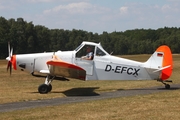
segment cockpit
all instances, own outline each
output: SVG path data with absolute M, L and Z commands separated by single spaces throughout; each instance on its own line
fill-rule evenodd
M 92 55 L 91 59 L 88 60 L 93 60 L 94 56 L 102 56 L 109 55 L 102 47 L 100 43 L 99 44 L 91 42 L 83 42 L 82 44 L 75 49 L 76 53 L 76 58 L 83 58 L 81 59 L 91 56 L 92 53 Z
M 108 60 L 107 58 L 109 57 L 105 57 L 109 55 L 102 47 L 100 43 L 99 44 L 91 42 L 81 42 L 83 43 L 74 50 L 75 52 L 75 56 L 74 63 L 79 66 L 83 68 L 85 71 L 86 69 L 86 74 L 90 76 L 93 76 L 94 70 L 94 66 L 95 62 L 99 61 L 99 59 L 104 60 Z M 102 59 L 103 57 L 105 58 L 103 59 Z

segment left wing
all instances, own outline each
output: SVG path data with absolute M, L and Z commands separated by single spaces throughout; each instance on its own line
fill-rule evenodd
M 82 68 L 76 65 L 63 61 L 60 59 L 55 55 L 53 55 L 53 59 L 48 61 L 47 60 L 48 69 L 49 67 L 49 72 L 51 75 L 60 76 L 74 78 L 84 80 L 86 79 L 86 71 Z

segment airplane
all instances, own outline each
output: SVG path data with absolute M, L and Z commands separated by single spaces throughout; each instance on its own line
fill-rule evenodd
M 173 67 L 173 63 L 172 54 L 170 48 L 166 45 L 162 45 L 156 49 L 156 50 L 146 62 L 140 62 L 119 57 L 112 55 L 105 51 L 100 43 L 89 42 L 84 40 L 75 50 L 71 51 L 65 51 L 49 52 L 29 54 L 25 54 L 13 55 L 13 49 L 10 48 L 10 43 L 8 43 L 9 56 L 5 59 L 8 60 L 7 71 L 10 69 L 10 75 L 13 67 L 15 71 L 16 70 L 24 71 L 29 73 L 36 77 L 38 76 L 42 76 L 42 73 L 46 78 L 44 83 L 38 87 L 38 92 L 41 94 L 45 94 L 52 91 L 52 87 L 51 82 L 57 77 L 71 78 L 75 78 L 77 79 L 86 81 L 87 80 L 156 80 L 164 84 L 166 89 L 170 89 L 170 85 L 166 82 L 172 82 L 172 80 L 168 80 L 172 73 Z M 93 55 L 91 60 L 84 59 L 87 51 L 85 50 L 89 47 L 91 47 Z

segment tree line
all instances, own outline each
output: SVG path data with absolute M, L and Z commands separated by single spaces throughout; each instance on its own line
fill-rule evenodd
M 3 59 L 8 56 L 8 42 L 10 42 L 13 47 L 13 53 L 15 54 L 34 53 L 47 51 L 55 51 L 60 50 L 62 51 L 67 50 L 71 50 L 75 49 L 79 45 L 80 45 L 82 41 L 89 41 L 98 43 L 100 42 L 105 50 L 110 53 L 112 50 L 114 55 L 137 54 L 151 54 L 155 51 L 158 46 L 163 45 L 168 45 L 171 49 L 173 53 L 180 53 L 180 28 L 175 27 L 167 28 L 169 27 L 160 28 L 156 30 L 152 29 L 139 29 L 129 30 L 122 32 L 115 31 L 111 33 L 105 31 L 101 34 L 80 30 L 72 29 L 74 30 L 54 29 L 50 29 L 44 26 L 40 25 L 34 25 L 33 22 L 27 22 L 22 18 L 17 18 L 16 20 L 12 18 L 7 20 L 4 17 L 0 17 L 0 58 Z

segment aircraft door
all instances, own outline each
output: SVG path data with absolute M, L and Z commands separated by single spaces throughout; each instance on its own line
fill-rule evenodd
M 93 75 L 94 63 L 93 58 L 94 60 L 94 48 L 95 48 L 94 46 L 87 45 L 83 46 L 76 54 L 75 59 L 75 64 L 81 67 L 85 70 L 86 70 L 86 74 L 89 75 Z
M 85 60 L 84 60 L 80 58 L 75 58 L 75 64 L 81 67 L 85 70 L 86 70 L 86 74 L 89 75 L 93 75 L 94 62 L 93 61 Z

